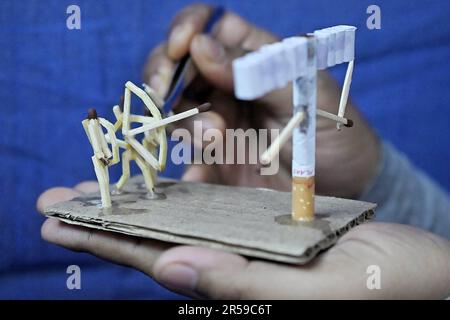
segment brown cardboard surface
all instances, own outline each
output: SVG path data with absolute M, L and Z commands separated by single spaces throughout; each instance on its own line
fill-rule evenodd
M 288 263 L 303 264 L 309 261 L 322 250 L 334 244 L 341 235 L 351 228 L 369 219 L 374 213 L 375 204 L 358 201 L 328 197 L 316 196 L 316 219 L 311 222 L 295 222 L 290 219 L 291 193 L 265 189 L 260 189 L 174 181 L 166 181 L 158 183 L 156 191 L 161 194 L 159 199 L 148 199 L 142 177 L 138 176 L 131 179 L 121 195 L 112 195 L 113 207 L 106 209 L 101 209 L 99 194 L 93 194 L 53 205 L 45 209 L 45 215 L 58 218 L 67 223 L 181 244 L 196 245 L 224 250 L 248 256 Z

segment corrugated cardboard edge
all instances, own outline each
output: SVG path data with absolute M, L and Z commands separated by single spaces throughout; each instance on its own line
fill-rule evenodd
M 209 248 L 222 250 L 251 257 L 293 264 L 305 264 L 314 258 L 320 252 L 335 244 L 340 237 L 352 228 L 371 219 L 374 215 L 374 210 L 368 210 L 363 212 L 344 226 L 309 248 L 302 255 L 296 256 L 289 255 L 242 246 L 238 246 L 212 240 L 180 235 L 137 226 L 107 222 L 96 219 L 83 219 L 83 217 L 74 217 L 69 213 L 53 212 L 50 207 L 44 214 L 47 216 L 57 218 L 62 221 L 69 224 L 78 225 L 101 230 L 115 232 L 128 235 L 158 240 L 178 244 L 200 246 Z

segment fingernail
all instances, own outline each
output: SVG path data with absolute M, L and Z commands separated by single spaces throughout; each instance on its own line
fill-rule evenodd
M 200 47 L 210 61 L 218 63 L 219 62 L 223 61 L 225 57 L 225 50 L 223 46 L 217 41 L 206 35 L 200 35 L 199 37 Z
M 191 291 L 195 290 L 197 283 L 198 279 L 198 275 L 196 271 L 190 267 L 184 264 L 178 263 L 172 263 L 167 266 L 162 270 L 157 278 L 158 281 L 172 289 L 177 289 Z
M 164 97 L 166 93 L 167 89 L 167 85 L 163 78 L 160 74 L 154 74 L 150 79 L 149 84 L 152 89 L 161 97 Z

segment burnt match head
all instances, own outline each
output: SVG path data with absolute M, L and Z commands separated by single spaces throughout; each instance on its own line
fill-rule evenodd
M 90 108 L 88 111 L 87 119 L 91 120 L 92 119 L 96 119 L 98 118 L 96 109 L 94 108 Z
M 118 104 L 121 111 L 123 112 L 124 106 L 124 96 L 120 96 L 119 103 L 120 104 Z
M 207 102 L 208 103 L 204 103 L 198 106 L 197 108 L 199 112 L 204 112 L 209 111 L 211 107 L 211 103 Z
M 355 124 L 354 123 L 351 119 L 347 119 L 347 124 L 344 125 L 347 127 L 351 127 Z
M 152 115 L 150 111 L 147 107 L 147 106 L 144 105 L 143 108 L 143 115 L 147 117 L 152 117 Z

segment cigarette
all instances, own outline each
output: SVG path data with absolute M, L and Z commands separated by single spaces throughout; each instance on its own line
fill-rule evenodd
M 308 177 L 296 177 L 294 176 L 292 180 L 292 219 L 296 221 L 310 221 L 314 219 L 314 202 L 315 178 L 314 176 Z

